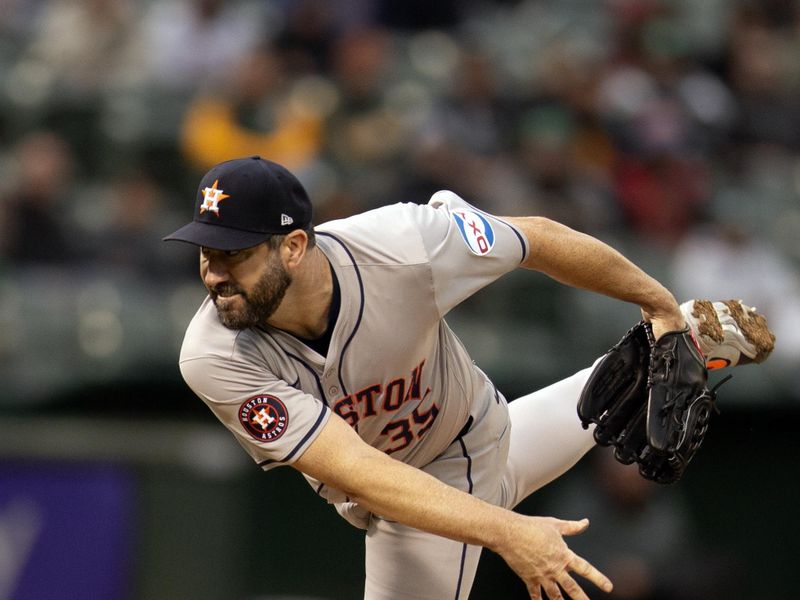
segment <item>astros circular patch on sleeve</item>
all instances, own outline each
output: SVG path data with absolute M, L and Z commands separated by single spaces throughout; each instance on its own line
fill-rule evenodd
M 288 413 L 283 402 L 276 397 L 268 394 L 264 394 L 250 398 L 241 405 L 239 411 L 239 421 L 247 432 L 256 439 L 263 442 L 271 442 L 280 438 L 285 431 L 288 424 Z
M 452 212 L 453 217 L 466 244 L 471 252 L 479 256 L 487 255 L 491 251 L 495 241 L 495 235 L 490 222 L 482 215 L 475 211 L 467 209 L 459 209 Z

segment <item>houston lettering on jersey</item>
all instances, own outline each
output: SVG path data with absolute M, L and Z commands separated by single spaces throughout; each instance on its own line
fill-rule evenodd
M 397 411 L 408 402 L 416 401 L 417 405 L 410 414 L 392 421 L 385 426 L 381 433 L 389 438 L 391 444 L 385 451 L 388 455 L 408 447 L 414 440 L 423 436 L 431 427 L 439 413 L 439 408 L 434 403 L 426 410 L 421 410 L 421 405 L 431 392 L 430 387 L 422 391 L 421 381 L 425 360 L 412 370 L 409 378 L 401 377 L 393 379 L 389 382 L 372 384 L 359 391 L 336 400 L 333 404 L 333 411 L 345 420 L 357 431 L 360 421 L 376 416 L 379 412 L 384 413 Z

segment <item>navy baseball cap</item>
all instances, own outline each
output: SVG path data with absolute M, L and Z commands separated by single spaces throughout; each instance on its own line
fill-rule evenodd
M 312 205 L 304 188 L 297 178 L 281 165 L 257 156 L 224 161 L 214 167 L 202 177 L 196 196 L 193 221 L 162 239 L 166 241 L 181 241 L 218 250 L 237 250 L 255 246 L 265 241 L 273 234 L 285 234 L 297 229 L 305 229 L 312 224 Z

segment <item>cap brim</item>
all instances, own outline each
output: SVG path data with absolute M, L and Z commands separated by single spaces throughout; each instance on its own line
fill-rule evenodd
M 267 240 L 271 234 L 260 232 L 250 232 L 217 225 L 212 225 L 196 221 L 195 220 L 162 239 L 164 241 L 179 241 L 218 250 L 238 250 L 252 247 L 260 244 Z

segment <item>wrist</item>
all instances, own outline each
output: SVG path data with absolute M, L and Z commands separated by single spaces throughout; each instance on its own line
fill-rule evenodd
M 516 534 L 523 525 L 521 522 L 525 517 L 512 511 L 496 507 L 495 514 L 495 521 L 494 526 L 486 527 L 483 532 L 480 544 L 499 555 L 504 555 L 506 549 L 510 545 Z
M 682 329 L 685 325 L 685 320 L 678 304 L 673 295 L 665 289 L 662 288 L 661 293 L 649 295 L 646 300 L 640 303 L 640 307 L 645 320 L 650 321 L 656 320 L 660 322 L 664 325 L 674 326 L 675 329 Z

